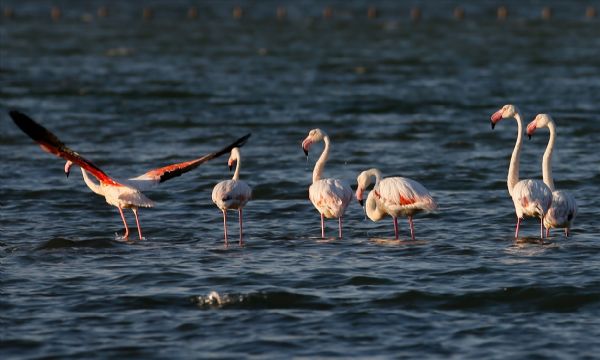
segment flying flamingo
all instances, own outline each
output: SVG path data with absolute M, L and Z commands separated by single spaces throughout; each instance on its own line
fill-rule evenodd
M 325 179 L 321 178 L 325 164 L 329 156 L 330 148 L 330 140 L 328 135 L 320 129 L 312 129 L 302 143 L 302 147 L 306 156 L 308 156 L 308 152 L 311 145 L 316 142 L 324 141 L 325 147 L 314 167 L 311 186 L 309 188 L 309 198 L 321 216 L 321 236 L 325 239 L 325 233 L 324 218 L 338 218 L 339 238 L 342 238 L 342 220 L 344 213 L 352 198 L 352 191 L 349 185 L 341 180 L 329 178 Z
M 555 190 L 552 173 L 551 161 L 556 135 L 556 128 L 555 123 L 549 115 L 545 114 L 538 114 L 534 120 L 527 126 L 527 133 L 530 139 L 536 129 L 546 127 L 549 129 L 550 135 L 547 147 L 544 153 L 542 167 L 544 183 L 549 187 L 552 192 L 552 204 L 548 212 L 544 218 L 544 224 L 546 228 L 546 236 L 548 237 L 550 232 L 550 228 L 564 228 L 565 236 L 569 236 L 570 229 L 577 213 L 577 205 L 574 197 L 568 192 L 560 190 Z
M 437 205 L 427 189 L 419 183 L 411 179 L 402 177 L 390 177 L 383 179 L 380 170 L 374 168 L 361 172 L 357 179 L 358 186 L 356 192 L 356 197 L 361 206 L 365 206 L 365 210 L 368 217 L 374 221 L 379 221 L 387 215 L 393 217 L 394 225 L 395 239 L 398 239 L 398 227 L 397 218 L 400 216 L 407 216 L 409 222 L 411 234 L 411 239 L 415 240 L 413 220 L 414 215 L 422 211 L 432 211 L 436 209 Z M 373 190 L 367 195 L 366 207 L 363 200 L 363 193 L 375 177 L 375 184 Z
M 517 222 L 515 232 L 515 238 L 518 238 L 519 228 L 522 219 L 526 216 L 540 218 L 540 237 L 543 239 L 544 234 L 543 229 L 543 220 L 551 205 L 552 201 L 552 193 L 548 186 L 541 181 L 537 180 L 519 180 L 519 165 L 522 140 L 523 127 L 520 112 L 516 106 L 509 104 L 505 105 L 491 116 L 491 126 L 493 130 L 495 125 L 503 119 L 512 117 L 517 121 L 518 129 L 517 139 L 512 154 L 509 168 L 507 181 L 508 189 L 514 204 L 517 217 Z
M 43 150 L 66 160 L 65 173 L 68 177 L 72 164 L 78 165 L 81 169 L 85 184 L 95 193 L 105 197 L 107 203 L 118 208 L 125 227 L 124 239 L 128 239 L 129 231 L 122 209 L 132 209 L 134 214 L 140 240 L 142 240 L 142 233 L 138 216 L 138 207 L 153 207 L 154 203 L 144 195 L 141 191 L 178 176 L 191 170 L 209 160 L 228 152 L 234 147 L 242 146 L 251 134 L 249 134 L 237 140 L 230 145 L 220 150 L 190 161 L 170 165 L 149 171 L 138 177 L 123 181 L 118 181 L 112 178 L 94 164 L 66 146 L 55 135 L 23 113 L 16 111 L 9 111 L 10 115 L 17 126 L 39 144 Z M 91 179 L 89 173 L 97 179 L 98 183 Z
M 243 242 L 243 228 L 242 209 L 251 198 L 252 190 L 245 181 L 239 180 L 239 173 L 241 165 L 241 158 L 239 148 L 236 147 L 231 150 L 231 154 L 228 160 L 228 165 L 231 171 L 234 164 L 237 162 L 234 175 L 232 179 L 219 182 L 214 188 L 212 194 L 212 200 L 223 213 L 224 230 L 225 244 L 228 240 L 227 235 L 227 210 L 232 209 L 237 209 L 239 214 L 239 218 L 240 236 L 239 240 L 240 246 Z

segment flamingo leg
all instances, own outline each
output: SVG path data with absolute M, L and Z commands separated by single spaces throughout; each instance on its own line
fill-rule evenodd
M 227 230 L 227 219 L 226 210 L 222 210 L 223 214 L 224 230 L 224 237 L 225 243 L 227 246 L 228 241 Z
M 550 234 L 550 228 L 546 228 L 546 238 L 548 238 Z
M 395 238 L 397 241 L 398 237 L 398 226 L 397 217 L 393 217 L 394 227 Z
M 543 239 L 544 237 L 544 233 L 543 229 L 544 231 L 543 221 L 543 217 L 541 217 L 540 220 L 540 238 Z
M 138 231 L 140 241 L 141 240 L 143 240 L 142 235 L 142 233 L 140 225 L 138 216 L 138 212 L 137 208 L 132 208 L 132 210 L 134 214 Z
M 409 216 L 408 219 L 410 227 L 411 237 L 411 238 L 414 242 L 415 238 L 414 231 L 413 217 L 411 216 Z
M 242 212 L 242 208 L 239 208 L 238 213 L 239 211 L 239 221 L 240 233 L 239 244 L 242 245 L 243 243 L 243 221 L 242 216 L 243 218 Z
M 565 230 L 565 236 L 568 237 L 570 236 L 570 232 L 568 227 L 566 227 Z M 549 229 L 548 230 L 549 232 Z
M 520 218 L 517 218 L 517 222 L 515 232 L 515 239 L 519 238 L 518 237 L 519 232 L 519 228 L 521 220 Z
M 324 216 L 325 215 L 321 214 L 321 234 L 322 238 L 325 238 L 325 231 L 324 220 Z
M 342 218 L 341 216 L 338 220 L 339 232 L 339 238 L 342 239 Z
M 118 207 L 119 211 L 125 227 L 125 234 L 123 235 L 123 239 L 127 239 L 129 234 L 129 230 L 125 219 L 124 214 L 121 207 Z

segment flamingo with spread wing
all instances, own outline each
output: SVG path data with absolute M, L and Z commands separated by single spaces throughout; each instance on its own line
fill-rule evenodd
M 170 165 L 149 171 L 137 177 L 122 181 L 118 181 L 108 175 L 93 163 L 72 150 L 59 140 L 55 135 L 26 115 L 18 111 L 9 111 L 10 116 L 18 127 L 40 145 L 43 150 L 66 160 L 65 172 L 68 177 L 71 166 L 76 163 L 81 169 L 83 178 L 87 186 L 95 193 L 105 197 L 107 203 L 118 208 L 125 227 L 124 239 L 128 239 L 129 231 L 122 209 L 132 209 L 134 214 L 140 240 L 143 238 L 138 216 L 138 207 L 153 207 L 154 203 L 141 192 L 168 180 L 181 175 L 197 167 L 202 163 L 229 152 L 235 147 L 242 147 L 250 136 L 248 134 L 220 150 L 189 161 Z M 89 176 L 90 174 L 98 181 L 96 182 Z

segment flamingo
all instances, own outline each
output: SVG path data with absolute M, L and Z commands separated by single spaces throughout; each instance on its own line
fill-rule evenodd
M 225 243 L 228 243 L 227 232 L 227 210 L 232 209 L 237 209 L 239 214 L 239 218 L 240 236 L 239 240 L 240 246 L 243 242 L 243 228 L 242 209 L 251 198 L 252 194 L 252 190 L 245 181 L 239 180 L 239 175 L 241 164 L 241 158 L 239 148 L 235 147 L 231 151 L 228 161 L 228 165 L 231 171 L 233 164 L 237 162 L 234 175 L 231 180 L 220 181 L 213 189 L 212 196 L 212 200 L 223 213 L 224 231 Z
M 312 178 L 312 183 L 309 189 L 309 198 L 315 207 L 319 211 L 321 218 L 321 237 L 325 239 L 325 233 L 324 218 L 338 218 L 339 238 L 342 238 L 342 220 L 344 213 L 352 198 L 353 193 L 349 185 L 345 182 L 338 179 L 329 178 L 325 179 L 321 178 L 325 164 L 329 156 L 330 148 L 330 139 L 328 135 L 320 129 L 312 129 L 302 143 L 302 147 L 305 154 L 308 158 L 308 152 L 311 145 L 316 142 L 323 141 L 325 145 L 323 151 L 315 165 Z
M 395 239 L 398 239 L 398 225 L 397 218 L 400 216 L 407 216 L 409 222 L 411 234 L 411 239 L 415 240 L 413 220 L 414 215 L 422 211 L 432 211 L 436 209 L 437 205 L 427 189 L 421 184 L 411 179 L 402 177 L 390 177 L 383 179 L 380 170 L 374 168 L 361 172 L 357 179 L 357 184 L 356 197 L 361 206 L 364 206 L 367 216 L 373 221 L 379 221 L 387 215 L 393 217 L 394 225 Z M 375 183 L 373 191 L 369 192 L 365 206 L 363 198 L 363 192 L 372 182 L 375 177 Z
M 552 204 L 548 212 L 544 218 L 544 224 L 546 228 L 546 236 L 549 236 L 551 228 L 564 228 L 565 236 L 569 236 L 570 230 L 577 213 L 577 205 L 575 199 L 570 192 L 555 189 L 552 173 L 551 161 L 556 135 L 556 126 L 551 116 L 547 114 L 538 114 L 535 118 L 527 127 L 527 133 L 530 139 L 536 129 L 546 127 L 549 129 L 550 135 L 548 144 L 544 153 L 542 166 L 543 178 L 544 183 L 549 187 L 552 192 Z
M 251 134 L 248 134 L 226 147 L 220 150 L 190 161 L 174 164 L 148 171 L 140 176 L 123 181 L 118 181 L 108 175 L 93 163 L 72 150 L 59 140 L 55 135 L 26 115 L 18 111 L 9 111 L 10 116 L 18 127 L 40 145 L 41 149 L 66 160 L 64 171 L 68 178 L 71 166 L 76 163 L 80 168 L 86 185 L 95 193 L 104 197 L 107 203 L 118 208 L 125 227 L 124 239 L 128 239 L 129 231 L 122 209 L 131 209 L 134 214 L 138 231 L 139 239 L 143 239 L 138 216 L 138 207 L 153 207 L 154 203 L 141 192 L 170 179 L 181 175 L 197 167 L 202 163 L 228 152 L 234 147 L 242 146 Z M 97 179 L 97 183 L 88 175 L 90 174 Z
M 517 220 L 515 232 L 515 239 L 518 238 L 520 223 L 525 216 L 540 218 L 540 236 L 542 240 L 544 235 L 543 228 L 543 221 L 552 203 L 552 193 L 548 186 L 541 181 L 528 179 L 519 181 L 519 166 L 523 128 L 520 111 L 515 105 L 507 104 L 497 111 L 491 117 L 491 126 L 493 130 L 495 125 L 503 119 L 512 117 L 517 121 L 518 129 L 517 139 L 512 153 L 507 180 L 508 191 L 512 198 L 517 216 Z

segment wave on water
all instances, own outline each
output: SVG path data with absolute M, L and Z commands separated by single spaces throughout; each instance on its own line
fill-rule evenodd
M 334 305 L 327 302 L 317 296 L 297 293 L 279 290 L 267 291 L 252 292 L 247 294 L 239 293 L 220 293 L 213 291 L 206 295 L 199 295 L 190 297 L 190 302 L 197 305 L 199 308 L 208 309 L 220 308 L 227 309 L 301 309 L 324 310 L 331 309 Z

